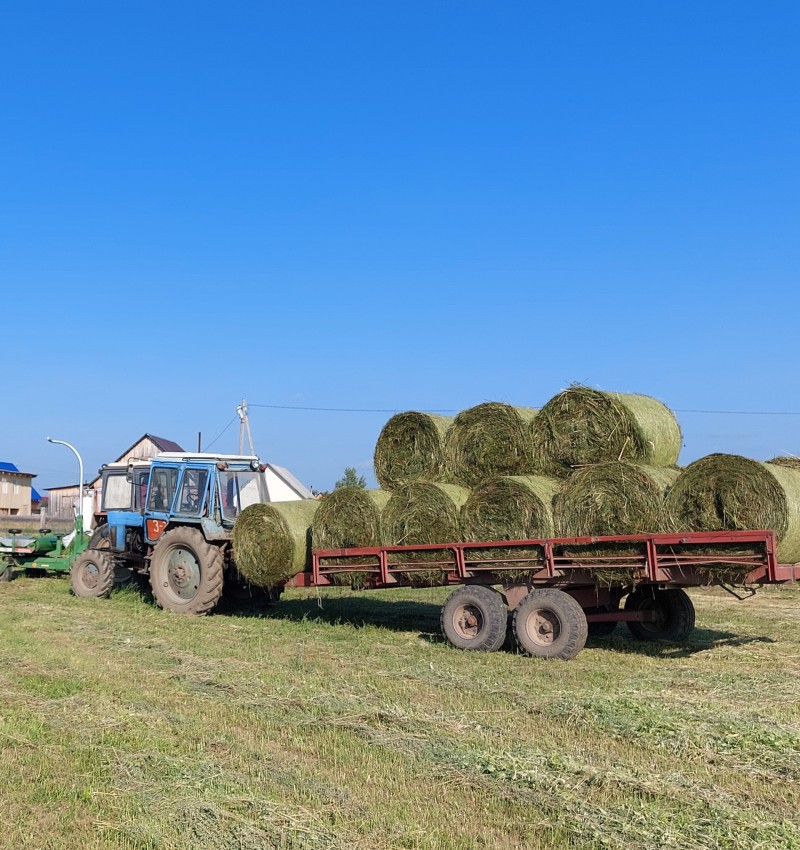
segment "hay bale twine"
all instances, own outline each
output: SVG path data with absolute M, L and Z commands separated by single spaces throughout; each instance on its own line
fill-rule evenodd
M 376 477 L 382 488 L 389 490 L 401 485 L 419 480 L 437 481 L 443 478 L 445 466 L 445 436 L 454 418 L 440 415 L 409 411 L 392 416 L 381 431 L 374 452 L 374 466 Z
M 538 466 L 546 474 L 564 478 L 580 466 L 622 460 L 649 465 L 669 467 L 675 465 L 682 445 L 682 435 L 675 415 L 662 402 L 645 395 L 603 392 L 585 387 L 575 386 L 559 393 L 546 403 L 532 423 L 532 444 Z
M 542 476 L 497 476 L 482 483 L 472 491 L 461 511 L 461 521 L 465 541 L 474 542 L 533 539 L 553 536 L 554 530 L 552 508 L 552 501 L 559 488 L 559 481 Z
M 557 537 L 569 537 L 657 533 L 666 530 L 665 494 L 678 478 L 681 471 L 674 468 L 655 467 L 619 461 L 588 466 L 575 471 L 564 483 L 554 500 L 553 508 Z
M 534 408 L 517 407 L 497 402 L 486 402 L 463 411 L 457 415 L 447 435 L 447 453 L 452 480 L 469 487 L 495 476 L 508 476 L 523 475 L 534 472 L 534 458 L 530 427 L 537 414 Z
M 770 529 L 775 532 L 778 542 L 777 552 L 779 560 L 789 563 L 800 562 L 800 470 L 780 464 L 758 462 L 738 455 L 711 454 L 692 463 L 684 469 L 667 495 L 666 508 L 671 528 L 676 531 L 698 531 Z
M 234 559 L 238 570 L 247 581 L 254 585 L 269 588 L 286 580 L 310 566 L 310 529 L 314 515 L 320 504 L 316 499 L 303 500 L 252 505 L 244 509 L 237 519 L 232 532 Z

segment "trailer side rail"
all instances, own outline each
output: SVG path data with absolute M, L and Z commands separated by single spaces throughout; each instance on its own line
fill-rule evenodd
M 755 530 L 532 539 L 509 541 L 460 542 L 406 546 L 387 546 L 317 550 L 312 552 L 311 572 L 300 573 L 287 583 L 290 587 L 350 583 L 352 574 L 359 573 L 360 585 L 377 588 L 412 583 L 507 583 L 522 582 L 560 586 L 596 584 L 600 570 L 604 585 L 626 585 L 643 582 L 682 586 L 721 583 L 751 585 L 800 580 L 800 565 L 781 565 L 777 563 L 775 535 L 771 530 Z

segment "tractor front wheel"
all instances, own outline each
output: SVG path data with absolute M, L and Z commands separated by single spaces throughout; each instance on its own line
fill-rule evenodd
M 179 527 L 166 532 L 155 546 L 150 565 L 150 583 L 155 600 L 159 606 L 166 610 L 187 614 L 206 614 L 214 608 L 222 597 L 224 560 L 221 548 L 207 542 L 199 530 L 186 527 Z
M 71 588 L 75 596 L 85 598 L 91 597 L 100 598 L 108 597 L 114 583 L 114 567 L 112 559 L 109 553 L 101 549 L 87 549 L 74 561 L 70 569 Z

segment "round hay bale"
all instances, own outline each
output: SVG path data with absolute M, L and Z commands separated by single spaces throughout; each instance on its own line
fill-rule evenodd
M 738 455 L 712 454 L 695 461 L 684 469 L 667 495 L 666 508 L 671 528 L 676 531 L 699 531 L 769 529 L 774 531 L 778 540 L 777 555 L 782 562 L 793 563 L 800 561 L 800 470 L 783 465 L 758 462 Z
M 790 455 L 788 456 L 778 456 L 766 461 L 766 463 L 800 470 L 800 457 Z
M 269 588 L 286 580 L 309 567 L 310 551 L 310 528 L 314 515 L 320 504 L 316 499 L 252 505 L 244 509 L 237 519 L 232 532 L 232 539 L 235 563 L 242 576 L 253 585 Z
M 380 515 L 392 495 L 384 490 L 370 490 L 360 487 L 350 486 L 336 489 L 324 496 L 321 500 L 312 522 L 312 540 L 314 549 L 330 549 L 381 546 Z
M 682 435 L 674 414 L 660 401 L 644 395 L 603 392 L 584 387 L 575 386 L 561 392 L 546 403 L 532 423 L 532 443 L 538 466 L 548 475 L 565 477 L 580 467 L 603 462 L 623 460 L 655 466 L 675 466 L 682 444 Z
M 640 465 L 621 461 L 598 464 L 576 470 L 564 483 L 554 500 L 553 507 L 557 537 L 570 537 L 656 533 L 666 530 L 665 501 L 666 492 L 676 481 L 680 473 L 678 469 Z
M 382 488 L 389 490 L 401 485 L 419 480 L 439 481 L 445 474 L 445 436 L 453 421 L 452 417 L 409 411 L 392 416 L 381 431 L 374 452 L 374 466 L 376 477 Z
M 463 411 L 457 415 L 447 435 L 447 455 L 453 480 L 466 486 L 474 486 L 491 477 L 523 475 L 534 472 L 534 460 L 530 426 L 538 412 L 533 408 L 517 407 L 497 402 L 486 402 Z
M 384 545 L 412 546 L 418 544 L 448 543 L 461 540 L 460 510 L 470 494 L 467 489 L 453 485 L 424 482 L 417 482 L 404 485 L 394 491 L 381 516 L 381 526 Z M 431 570 L 422 572 L 406 571 L 405 576 L 410 583 L 419 585 L 443 583 L 445 575 L 444 570 Z M 415 553 L 414 560 L 420 561 L 442 559 L 441 554 L 427 555 L 423 553 Z M 407 556 L 391 555 L 390 561 L 406 560 Z
M 461 520 L 465 542 L 534 539 L 554 536 L 552 507 L 552 501 L 559 488 L 559 481 L 542 476 L 498 476 L 484 482 L 472 491 L 461 511 Z
M 380 514 L 392 495 L 385 491 L 351 486 L 338 488 L 323 497 L 312 522 L 312 543 L 314 549 L 358 548 L 381 545 Z M 327 576 L 332 583 L 349 585 L 355 589 L 363 588 L 369 578 L 369 571 L 343 573 L 331 573 Z M 352 558 L 327 558 L 325 563 L 332 566 L 341 565 L 352 567 L 362 562 Z

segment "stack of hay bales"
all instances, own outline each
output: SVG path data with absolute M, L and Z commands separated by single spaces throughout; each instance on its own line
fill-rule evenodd
M 766 464 L 728 455 L 710 455 L 681 470 L 676 466 L 683 438 L 675 414 L 659 401 L 646 395 L 611 393 L 574 385 L 556 395 L 540 410 L 494 402 L 480 404 L 451 417 L 412 411 L 396 414 L 384 425 L 375 447 L 374 466 L 381 489 L 342 488 L 324 496 L 320 502 L 286 503 L 248 507 L 234 529 L 235 558 L 240 569 L 253 584 L 277 584 L 308 564 L 311 544 L 316 548 L 350 548 L 381 545 L 419 545 L 462 541 L 473 542 L 685 531 L 770 528 L 777 532 L 780 560 L 800 561 L 800 458 L 776 458 Z M 411 583 L 437 583 L 445 574 L 439 568 L 407 574 Z

